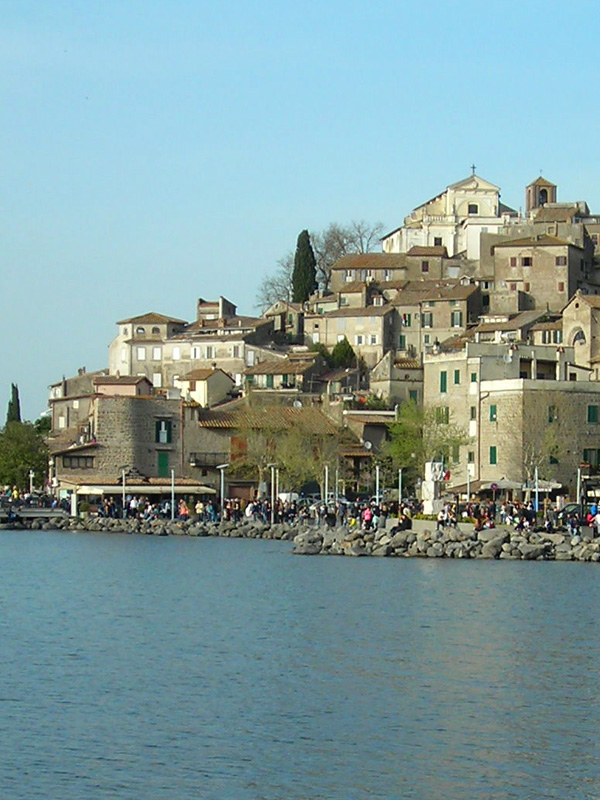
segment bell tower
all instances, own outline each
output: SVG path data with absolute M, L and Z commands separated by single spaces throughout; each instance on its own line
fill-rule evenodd
M 526 214 L 529 216 L 531 212 L 549 203 L 556 203 L 557 186 L 540 175 L 536 180 L 529 184 L 526 188 L 526 200 L 525 204 Z

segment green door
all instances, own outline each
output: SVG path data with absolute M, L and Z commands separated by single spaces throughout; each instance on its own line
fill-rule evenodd
M 169 477 L 169 452 L 158 452 L 158 477 Z

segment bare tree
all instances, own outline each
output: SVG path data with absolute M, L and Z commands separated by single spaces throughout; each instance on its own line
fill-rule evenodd
M 333 222 L 325 230 L 309 235 L 316 260 L 317 281 L 322 292 L 327 292 L 330 286 L 332 265 L 346 254 L 372 252 L 376 247 L 384 229 L 382 223 L 370 224 L 363 220 L 352 222 L 345 226 Z M 262 313 L 278 300 L 290 302 L 292 298 L 292 276 L 294 264 L 294 253 L 290 252 L 278 261 L 277 269 L 274 273 L 263 278 L 257 292 L 256 304 Z
M 290 252 L 279 260 L 276 272 L 272 275 L 268 275 L 263 278 L 257 292 L 256 299 L 256 304 L 262 313 L 279 300 L 291 302 L 292 296 L 292 277 L 294 266 L 294 253 Z

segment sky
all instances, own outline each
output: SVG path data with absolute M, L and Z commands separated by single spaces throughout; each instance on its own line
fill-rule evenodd
M 393 230 L 413 208 L 469 174 L 473 163 L 478 175 L 501 187 L 503 201 L 516 209 L 524 205 L 524 187 L 541 173 L 558 185 L 558 200 L 586 200 L 592 210 L 600 212 L 597 96 L 600 5 L 584 0 L 573 7 L 552 0 L 429 2 L 260 0 L 0 0 L 0 232 L 2 275 L 0 330 L 4 351 L 0 369 L 0 425 L 4 420 L 12 382 L 19 385 L 23 418 L 34 419 L 47 408 L 48 386 L 84 366 L 89 370 L 107 367 L 108 349 L 119 319 L 154 311 L 192 321 L 197 298 L 228 297 L 242 313 L 255 314 L 257 286 L 295 246 L 298 233 L 361 219 Z

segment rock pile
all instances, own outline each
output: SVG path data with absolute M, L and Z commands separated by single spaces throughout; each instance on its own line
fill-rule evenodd
M 501 559 L 510 560 L 555 560 L 600 561 L 600 539 L 593 539 L 590 531 L 580 536 L 572 536 L 566 533 L 550 533 L 530 531 L 518 532 L 508 528 L 491 529 L 478 532 L 458 528 L 439 531 L 425 529 L 394 532 L 385 530 L 372 533 L 337 528 L 330 530 L 314 529 L 304 530 L 295 537 L 293 552 L 302 555 L 337 555 L 356 556 Z
M 301 555 L 334 555 L 357 556 L 527 560 L 600 561 L 600 538 L 593 538 L 591 530 L 586 528 L 581 535 L 572 536 L 565 532 L 516 531 L 505 527 L 474 532 L 472 526 L 463 525 L 441 531 L 431 530 L 431 524 L 415 520 L 414 529 L 405 531 L 381 530 L 374 532 L 349 530 L 345 527 L 327 528 L 285 523 L 272 525 L 244 519 L 238 523 L 230 522 L 217 523 L 194 520 L 187 521 L 120 519 L 89 517 L 85 518 L 68 518 L 52 521 L 35 520 L 30 524 L 31 529 L 81 531 L 162 536 L 170 535 L 203 537 L 212 536 L 293 541 L 293 553 Z

